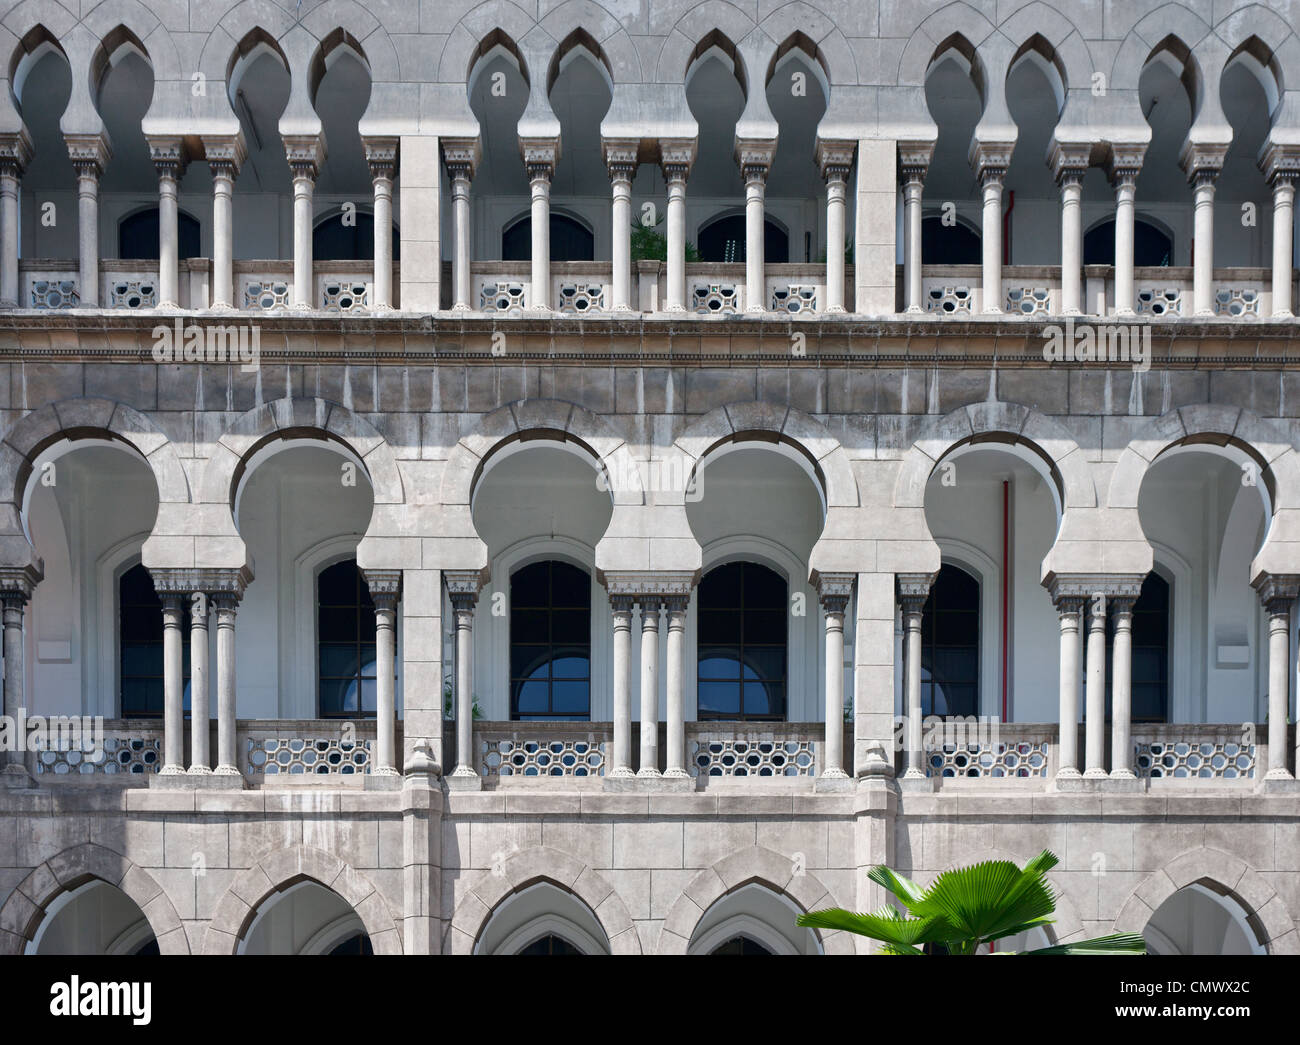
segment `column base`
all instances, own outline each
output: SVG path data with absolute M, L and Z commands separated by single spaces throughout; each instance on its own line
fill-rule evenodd
M 1056 779 L 1081 779 L 1081 772 L 1074 766 L 1059 769 L 1056 774 Z
M 466 765 L 458 765 L 450 776 L 444 778 L 449 790 L 462 791 L 477 791 L 482 790 L 482 780 L 478 773 Z
M 1114 314 L 1118 317 L 1131 318 L 1137 315 L 1136 311 L 1130 307 L 1125 308 L 1117 308 Z
M 193 765 L 185 772 L 189 776 L 208 776 L 213 775 L 213 770 L 205 765 L 197 764 L 199 765 Z
M 456 312 L 469 312 L 473 310 L 470 305 L 462 302 L 453 304 L 451 311 Z
M 681 304 L 666 304 L 663 310 L 665 313 L 676 314 L 686 313 L 687 311 L 686 307 Z
M 925 310 L 919 305 L 912 305 L 905 307 L 904 314 L 917 315 L 925 314 Z
M 375 771 L 365 774 L 363 781 L 363 790 L 370 791 L 394 791 L 402 789 L 404 777 L 394 769 L 388 769 L 384 771 Z
M 1277 310 L 1272 313 L 1272 318 L 1276 320 L 1282 320 L 1295 318 L 1293 312 L 1287 308 L 1283 310 Z
M 244 790 L 247 785 L 241 773 L 224 773 L 219 770 L 198 773 L 186 772 L 179 774 L 166 774 L 162 772 L 150 778 L 150 788 L 179 791 L 190 790 Z
M 1290 771 L 1284 768 L 1279 767 L 1268 770 L 1264 777 L 1265 781 L 1289 781 L 1295 779 Z
M 993 315 L 995 316 L 1004 314 L 1004 310 L 999 307 L 984 308 L 981 313 L 983 315 Z
M 1113 769 L 1110 774 L 1110 779 L 1115 780 L 1132 780 L 1137 779 L 1135 774 L 1132 769 L 1125 767 Z
M 695 781 L 688 776 L 675 777 L 656 773 L 652 775 L 616 778 L 604 777 L 603 790 L 608 792 L 639 793 L 686 793 L 695 791 Z
M 1095 767 L 1086 769 L 1083 775 L 1084 779 L 1109 779 L 1109 775 L 1105 769 Z
M 1273 777 L 1267 776 L 1259 782 L 1254 790 L 1258 794 L 1287 794 L 1294 795 L 1300 792 L 1300 780 L 1290 777 Z
M 11 789 L 22 789 L 34 787 L 35 783 L 30 773 L 24 764 L 14 762 L 6 764 L 0 772 L 0 786 Z
M 837 793 L 848 792 L 856 790 L 856 781 L 852 780 L 842 769 L 835 769 L 814 778 L 814 793 Z
M 619 780 L 634 779 L 636 774 L 629 766 L 620 766 L 611 770 L 605 777 L 606 780 Z
M 900 791 L 918 793 L 932 793 L 936 787 L 936 781 L 919 770 L 909 769 L 897 781 Z
M 188 773 L 184 766 L 173 764 L 165 764 L 160 770 L 157 775 L 162 777 L 175 776 L 183 776 Z

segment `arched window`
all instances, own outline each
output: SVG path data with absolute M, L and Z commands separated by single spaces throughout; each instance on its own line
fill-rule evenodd
M 700 229 L 698 248 L 701 262 L 740 263 L 746 261 L 746 220 L 744 214 L 733 214 L 713 220 Z M 764 261 L 769 264 L 787 264 L 789 257 L 788 234 L 770 219 L 764 221 Z
M 982 241 L 979 233 L 960 221 L 945 226 L 942 216 L 932 215 L 922 218 L 922 265 L 976 265 L 982 262 Z
M 772 955 L 773 952 L 763 945 L 747 936 L 739 935 L 714 948 L 710 953 L 714 955 L 732 955 L 751 956 Z
M 1153 570 L 1145 579 L 1132 611 L 1131 717 L 1133 722 L 1159 723 L 1168 722 L 1168 698 L 1169 680 L 1168 665 L 1170 618 L 1170 584 Z M 1114 613 L 1108 613 L 1107 663 L 1113 663 Z M 1109 719 L 1112 675 L 1107 672 L 1107 715 Z
M 313 229 L 313 258 L 317 261 L 346 260 L 374 260 L 374 219 L 371 213 L 356 211 L 352 213 L 352 224 L 344 224 L 342 212 L 331 215 L 320 221 Z M 393 260 L 400 260 L 400 242 L 398 228 L 394 223 L 392 235 Z
M 956 565 L 943 564 L 931 589 L 922 616 L 922 648 L 921 659 L 922 713 L 926 716 L 972 716 L 979 713 L 979 692 L 980 588 L 977 580 Z
M 520 568 L 511 576 L 510 611 L 511 719 L 542 719 L 587 720 L 590 716 L 590 578 L 581 568 L 559 561 L 543 561 Z
M 751 562 L 734 562 L 714 568 L 700 582 L 698 594 L 698 719 L 761 720 L 785 720 L 786 713 L 788 587 L 784 578 L 767 567 Z
M 1166 267 L 1172 265 L 1173 246 L 1172 239 L 1155 225 L 1140 219 L 1134 219 L 1134 265 L 1140 267 Z M 1115 219 L 1110 219 L 1089 230 L 1084 237 L 1083 259 L 1084 265 L 1113 265 L 1115 254 Z
M 118 227 L 118 257 L 122 259 L 139 260 L 158 260 L 160 252 L 160 232 L 159 209 L 155 207 L 136 212 L 121 220 Z M 200 223 L 184 211 L 178 213 L 178 257 L 182 260 L 201 256 Z
M 590 229 L 575 219 L 552 211 L 550 218 L 550 260 L 559 262 L 570 261 L 594 261 L 594 237 Z M 532 255 L 531 234 L 531 216 L 526 216 L 506 227 L 502 239 L 502 261 L 529 261 Z
M 358 933 L 340 942 L 329 951 L 329 956 L 373 955 L 373 948 L 369 936 L 365 934 Z
M 163 619 L 162 602 L 157 594 L 149 571 L 140 563 L 122 573 L 118 583 L 120 711 L 121 717 L 162 717 L 164 710 L 163 655 Z M 182 600 L 182 647 L 185 708 L 189 706 L 190 654 L 188 600 Z
M 319 712 L 322 717 L 370 717 L 376 714 L 376 635 L 375 608 L 365 579 L 354 559 L 347 559 L 321 570 L 317 577 L 317 631 Z
M 521 955 L 582 955 L 581 951 L 571 943 L 556 934 L 546 934 L 517 952 Z

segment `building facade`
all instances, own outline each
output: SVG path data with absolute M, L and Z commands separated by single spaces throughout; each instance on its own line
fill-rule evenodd
M 880 905 L 865 871 L 883 862 L 921 881 L 974 859 L 1058 853 L 1056 941 L 1140 930 L 1156 953 L 1294 953 L 1300 949 L 1300 803 L 1295 730 L 1300 539 L 1294 189 L 1300 162 L 1300 43 L 1285 13 L 1252 4 L 738 3 L 610 0 L 167 5 L 105 0 L 82 16 L 47 0 L 0 13 L 0 529 L 5 751 L 0 793 L 0 950 L 12 953 L 853 953 L 864 942 L 794 926 L 799 911 Z

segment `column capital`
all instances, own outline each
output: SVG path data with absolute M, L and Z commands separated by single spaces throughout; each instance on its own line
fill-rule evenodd
M 734 152 L 736 161 L 741 170 L 742 180 L 746 182 L 757 181 L 765 183 L 775 154 L 776 141 L 769 139 L 746 139 L 736 138 Z
M 247 157 L 246 145 L 241 130 L 238 134 L 207 137 L 202 139 L 205 158 L 214 177 L 223 174 L 232 179 L 238 176 Z
M 1133 186 L 1142 167 L 1147 149 L 1146 143 L 1134 142 L 1107 142 L 1107 151 L 1104 166 L 1108 179 L 1115 188 Z
M 1015 141 L 981 141 L 977 139 L 972 141 L 968 155 L 969 162 L 981 186 L 994 181 L 1000 183 L 1008 169 L 1015 146 Z
M 553 177 L 560 154 L 560 140 L 556 138 L 519 138 L 520 153 L 530 182 L 540 179 L 549 182 Z
M 487 570 L 444 570 L 444 581 L 454 607 L 457 611 L 472 610 L 477 602 L 480 591 L 488 579 Z
M 856 142 L 849 140 L 828 140 L 818 138 L 815 147 L 815 160 L 823 180 L 829 183 L 847 180 L 852 169 L 856 147 Z
M 147 137 L 151 160 L 159 177 L 170 177 L 179 181 L 188 166 L 189 156 L 183 137 L 175 135 L 152 135 Z
M 853 588 L 856 578 L 854 573 L 823 572 L 814 571 L 813 580 L 817 588 L 819 600 L 826 613 L 843 613 L 853 593 Z
M 1300 597 L 1300 575 L 1262 573 L 1252 583 L 1264 607 L 1271 613 L 1285 612 L 1290 609 L 1290 604 Z
M 395 610 L 397 604 L 400 599 L 403 574 L 401 570 L 381 569 L 362 569 L 362 573 L 365 578 L 372 600 L 378 610 Z
M 932 140 L 915 139 L 897 142 L 899 174 L 904 184 L 915 183 L 924 183 L 933 155 L 936 142 Z
M 444 138 L 441 143 L 444 164 L 450 178 L 462 177 L 471 182 L 481 159 L 481 141 L 477 136 L 472 138 Z
M 610 180 L 616 182 L 620 180 L 631 181 L 639 165 L 640 141 L 632 139 L 602 139 L 602 151 Z
M 288 135 L 283 138 L 287 162 L 295 179 L 306 178 L 314 181 L 318 176 L 320 168 L 326 158 L 326 147 L 324 133 L 301 135 Z
M 0 173 L 8 173 L 14 176 L 22 176 L 34 154 L 33 145 L 29 134 L 26 129 L 21 127 L 16 131 L 0 134 Z
M 1191 185 L 1213 184 L 1221 172 L 1229 145 L 1228 143 L 1208 143 L 1187 141 L 1180 152 L 1179 162 Z
M 219 568 L 181 568 L 161 567 L 149 568 L 156 592 L 161 596 L 165 593 L 181 596 L 198 592 L 210 595 L 215 600 L 219 598 L 236 602 L 240 601 L 248 583 L 254 578 L 250 569 L 246 566 L 237 569 Z
M 65 134 L 64 138 L 72 164 L 78 175 L 100 177 L 112 154 L 111 146 L 104 131 L 90 134 Z
M 399 138 L 390 136 L 367 136 L 362 139 L 366 160 L 372 180 L 383 178 L 392 179 L 396 176 L 399 152 Z
M 898 600 L 905 612 L 920 612 L 929 595 L 930 589 L 937 577 L 937 573 L 905 573 L 897 575 Z
M 1266 141 L 1258 160 L 1258 165 L 1270 187 L 1281 181 L 1294 184 L 1300 176 L 1300 143 L 1295 144 Z
M 20 600 L 24 604 L 29 601 L 35 588 L 43 578 L 43 566 L 37 562 L 18 567 L 12 566 L 0 566 L 0 597 L 7 601 Z
M 1073 143 L 1061 142 L 1054 139 L 1051 143 L 1047 162 L 1054 179 L 1059 186 L 1082 181 L 1090 164 L 1091 154 L 1091 145 L 1087 143 Z
M 666 181 L 684 183 L 687 179 L 697 154 L 697 145 L 695 139 L 660 139 L 658 144 L 659 162 Z
M 606 572 L 600 574 L 598 579 L 604 584 L 611 598 L 625 596 L 643 602 L 647 596 L 658 596 L 662 599 L 674 597 L 688 598 L 698 580 L 699 572 L 673 571 L 638 571 Z
M 1043 582 L 1055 604 L 1066 598 L 1089 600 L 1099 594 L 1108 597 L 1136 599 L 1140 594 L 1145 574 L 1112 574 L 1096 573 L 1058 574 L 1051 571 Z
M 1087 600 L 1084 596 L 1075 594 L 1064 594 L 1057 596 L 1053 596 L 1053 601 L 1059 617 L 1065 618 L 1076 617 L 1083 607 Z
M 635 596 L 624 594 L 619 595 L 610 595 L 609 600 L 612 614 L 616 616 L 621 614 L 630 617 L 636 601 Z

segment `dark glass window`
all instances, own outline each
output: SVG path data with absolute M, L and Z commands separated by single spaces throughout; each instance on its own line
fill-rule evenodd
M 342 260 L 374 260 L 374 214 L 358 211 L 354 213 L 355 224 L 344 225 L 342 213 L 330 215 L 313 228 L 313 259 L 319 261 Z M 393 260 L 400 260 L 400 241 L 398 228 L 394 224 L 392 234 Z
M 786 712 L 788 593 L 785 579 L 767 567 L 751 562 L 734 562 L 713 569 L 700 581 L 698 597 L 698 719 L 785 720 Z
M 945 564 L 941 568 L 931 590 L 922 615 L 922 713 L 926 716 L 970 716 L 978 714 L 979 701 L 980 590 L 978 581 L 959 567 Z
M 973 265 L 982 263 L 982 243 L 980 234 L 961 222 L 945 225 L 941 216 L 933 215 L 922 218 L 922 265 Z
M 155 937 L 151 937 L 150 939 L 140 946 L 137 950 L 133 952 L 133 956 L 160 956 L 160 950 L 159 945 Z
M 373 950 L 369 935 L 359 933 L 337 944 L 330 952 L 328 956 L 373 955 Z
M 1134 265 L 1141 267 L 1167 267 L 1172 265 L 1172 240 L 1157 227 L 1140 219 L 1134 219 Z M 1084 235 L 1083 260 L 1085 265 L 1113 265 L 1115 256 L 1115 220 L 1111 219 L 1092 228 Z
M 542 561 L 517 570 L 511 578 L 511 718 L 516 720 L 531 719 L 589 720 L 590 716 L 590 580 L 588 574 L 578 567 L 559 561 Z
M 710 954 L 715 955 L 739 955 L 748 956 L 771 955 L 773 952 L 763 945 L 749 937 L 741 935 L 733 938 L 718 946 Z
M 370 717 L 376 714 L 376 638 L 375 607 L 363 574 L 352 558 L 323 569 L 317 576 L 317 640 L 320 713 L 322 717 Z
M 550 260 L 559 262 L 570 261 L 594 261 L 594 237 L 591 231 L 579 222 L 563 214 L 551 213 L 550 218 Z M 502 238 L 502 261 L 529 261 L 532 255 L 531 234 L 531 216 L 527 216 L 507 227 Z
M 120 259 L 141 260 L 158 260 L 160 253 L 160 222 L 159 209 L 155 207 L 137 212 L 123 219 L 118 226 L 119 237 L 118 254 Z M 178 212 L 178 259 L 201 257 L 200 225 L 198 221 L 185 212 Z
M 122 574 L 118 582 L 120 713 L 124 718 L 143 717 L 161 717 L 164 712 L 163 649 L 163 608 L 149 572 L 142 564 L 137 564 Z M 190 652 L 189 635 L 189 599 L 182 599 L 182 655 L 185 709 L 189 707 Z
M 746 261 L 746 220 L 742 213 L 721 218 L 710 223 L 700 230 L 698 248 L 701 262 L 740 263 Z M 764 261 L 770 264 L 783 264 L 789 261 L 788 234 L 771 221 L 764 221 Z
M 1170 585 L 1153 571 L 1146 576 L 1132 612 L 1132 624 L 1131 717 L 1133 722 L 1159 723 L 1168 722 L 1168 666 L 1170 611 Z M 1113 665 L 1114 613 L 1108 614 L 1107 643 L 1107 666 Z M 1109 669 L 1106 674 L 1107 698 L 1107 718 L 1110 718 L 1113 674 Z
M 549 934 L 540 938 L 517 952 L 521 955 L 581 955 L 581 951 L 562 937 L 553 934 Z

